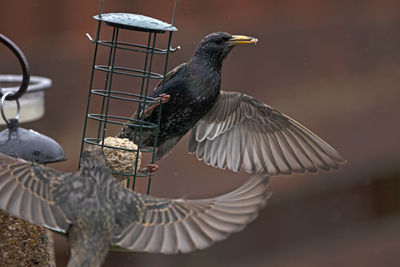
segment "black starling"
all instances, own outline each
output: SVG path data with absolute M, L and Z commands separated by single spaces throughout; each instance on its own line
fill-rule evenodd
M 227 33 L 218 32 L 207 35 L 200 43 L 192 58 L 187 62 L 180 65 L 173 70 L 166 76 L 164 89 L 159 84 L 151 94 L 152 98 L 165 94 L 170 96 L 169 101 L 162 105 L 161 123 L 157 146 L 156 160 L 162 159 L 188 131 L 192 129 L 189 146 L 189 153 L 196 153 L 198 159 L 203 159 L 207 164 L 223 169 L 227 168 L 234 171 L 244 171 L 248 173 L 268 174 L 272 175 L 309 172 L 316 172 L 318 168 L 325 170 L 336 169 L 345 162 L 336 150 L 303 126 L 289 117 L 249 96 L 241 93 L 220 91 L 221 75 L 221 69 L 223 61 L 235 45 L 256 43 L 258 39 L 239 35 L 231 35 Z M 157 119 L 158 105 L 154 108 L 146 107 L 145 120 L 156 123 Z M 124 126 L 119 137 L 126 137 L 135 142 L 132 127 Z M 145 131 L 142 144 L 150 146 L 154 145 L 154 135 L 149 131 Z
M 104 155 L 101 150 L 91 148 L 83 153 L 80 172 L 70 173 L 59 171 L 37 164 L 0 154 L 0 208 L 17 217 L 62 233 L 67 233 L 71 252 L 68 266 L 101 266 L 112 244 L 129 250 L 168 254 L 181 252 L 185 253 L 210 246 L 213 242 L 225 239 L 231 233 L 241 230 L 256 217 L 260 208 L 264 206 L 270 194 L 266 190 L 269 177 L 256 176 L 234 191 L 218 197 L 204 200 L 164 199 L 136 193 L 123 186 L 111 175 Z

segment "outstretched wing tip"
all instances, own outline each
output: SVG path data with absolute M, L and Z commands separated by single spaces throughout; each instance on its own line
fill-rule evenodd
M 271 193 L 267 189 L 269 183 L 270 177 L 266 175 L 253 175 L 240 187 L 228 193 L 210 199 L 192 200 L 183 199 L 171 200 L 161 199 L 148 196 L 142 199 L 149 203 L 144 205 L 145 209 L 144 214 L 147 219 L 142 219 L 127 226 L 123 232 L 113 240 L 114 244 L 131 250 L 165 254 L 188 253 L 195 250 L 207 248 L 216 242 L 226 239 L 230 234 L 238 232 L 242 230 L 259 215 L 259 211 L 266 205 Z
M 347 163 L 336 150 L 323 140 L 298 122 L 253 98 L 244 94 L 229 92 L 221 92 L 219 99 L 211 111 L 199 121 L 192 131 L 189 144 L 189 152 L 196 153 L 197 158 L 214 167 L 222 169 L 227 168 L 234 171 L 243 171 L 250 174 L 289 175 L 296 173 L 316 173 L 318 169 L 325 170 L 338 169 L 338 165 Z
M 54 203 L 51 196 L 52 178 L 56 178 L 64 173 L 38 164 L 26 161 L 22 159 L 11 157 L 0 153 L 0 208 L 11 215 L 41 226 L 45 227 L 51 230 L 59 232 L 66 232 L 69 222 L 61 208 Z

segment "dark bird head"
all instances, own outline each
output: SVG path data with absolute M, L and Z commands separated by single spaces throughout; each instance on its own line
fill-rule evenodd
M 200 58 L 204 59 L 211 64 L 215 64 L 218 66 L 220 66 L 233 47 L 240 44 L 255 44 L 259 41 L 255 38 L 242 35 L 232 35 L 228 33 L 224 32 L 216 32 L 208 35 L 201 41 L 194 55 L 195 58 Z
M 89 167 L 94 166 L 108 166 L 107 164 L 107 160 L 101 148 L 97 146 L 89 146 L 83 151 L 81 159 L 81 166 Z

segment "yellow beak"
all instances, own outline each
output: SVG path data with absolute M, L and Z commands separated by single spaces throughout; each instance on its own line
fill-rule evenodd
M 234 35 L 226 42 L 229 44 L 235 45 L 240 44 L 257 44 L 258 40 L 257 38 L 241 35 Z

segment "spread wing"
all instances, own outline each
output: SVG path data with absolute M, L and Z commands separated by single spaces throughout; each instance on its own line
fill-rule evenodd
M 227 168 L 233 171 L 243 171 L 250 173 L 268 174 L 272 175 L 311 172 L 316 172 L 318 168 L 325 170 L 336 169 L 345 162 L 337 151 L 316 135 L 294 120 L 274 109 L 245 94 L 233 92 L 222 92 L 212 110 L 193 127 L 189 145 L 189 153 L 196 153 L 198 159 L 202 159 L 208 164 L 223 169 Z
M 131 196 L 140 208 L 140 216 L 138 220 L 127 225 L 120 234 L 114 237 L 113 244 L 130 250 L 169 254 L 181 252 L 187 253 L 197 249 L 202 249 L 211 245 L 216 241 L 224 240 L 232 233 L 240 231 L 249 223 L 257 217 L 259 209 L 264 206 L 270 194 L 266 190 L 269 177 L 256 176 L 234 191 L 215 198 L 200 200 L 185 200 L 181 199 L 173 200 L 153 197 L 130 192 Z
M 27 162 L 23 160 L 10 157 L 0 153 L 0 208 L 14 216 L 18 217 L 36 224 L 44 226 L 56 231 L 65 232 L 67 231 L 70 221 L 74 219 L 72 213 L 67 204 L 65 196 L 69 194 L 63 185 L 61 187 L 61 181 L 70 180 L 74 180 L 74 175 L 49 168 L 42 165 Z

